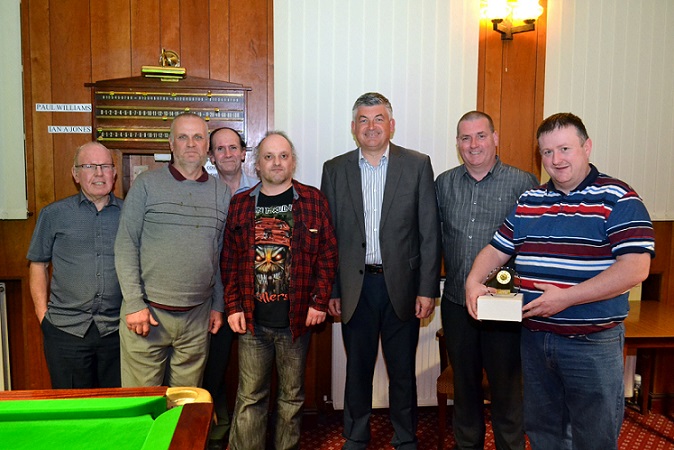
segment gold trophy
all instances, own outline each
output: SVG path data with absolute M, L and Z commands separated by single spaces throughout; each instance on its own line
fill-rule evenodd
M 523 295 L 519 293 L 520 283 L 520 279 L 515 270 L 509 267 L 499 267 L 491 271 L 485 282 L 486 286 L 495 290 L 495 293 L 478 297 L 478 319 L 483 320 L 514 321 L 522 322 L 522 305 Z
M 496 290 L 496 295 L 507 295 L 515 292 L 519 292 L 519 277 L 516 273 L 515 270 L 509 267 L 500 267 L 493 270 L 487 278 L 485 285 Z

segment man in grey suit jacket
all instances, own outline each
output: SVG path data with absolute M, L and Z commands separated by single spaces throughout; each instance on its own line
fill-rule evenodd
M 344 422 L 345 449 L 365 449 L 370 439 L 369 420 L 372 408 L 372 383 L 380 336 L 390 382 L 389 389 L 390 418 L 395 432 L 391 443 L 398 449 L 416 449 L 417 406 L 415 360 L 419 331 L 419 320 L 432 315 L 439 290 L 441 241 L 433 172 L 429 156 L 389 143 L 395 127 L 390 102 L 380 93 L 367 93 L 358 98 L 353 107 L 352 131 L 360 147 L 324 163 L 321 188 L 328 198 L 338 240 L 340 265 L 329 308 L 331 315 L 341 316 L 343 337 L 347 355 Z

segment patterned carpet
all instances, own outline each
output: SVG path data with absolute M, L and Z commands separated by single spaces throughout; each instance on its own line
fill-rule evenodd
M 671 419 L 661 415 L 655 414 L 644 416 L 631 409 L 627 408 L 621 433 L 619 450 L 674 450 L 674 423 Z M 303 430 L 301 441 L 301 448 L 307 450 L 335 450 L 340 449 L 344 441 L 341 435 L 341 426 L 342 416 L 341 411 L 320 417 L 315 428 Z M 437 417 L 435 408 L 421 408 L 420 412 L 418 432 L 419 442 L 419 450 L 435 450 L 437 446 Z M 378 411 L 374 413 L 371 422 L 372 440 L 369 449 L 374 450 L 391 449 L 389 442 L 392 435 L 392 431 L 386 411 Z M 450 424 L 448 424 L 444 449 L 453 449 L 454 442 Z M 495 450 L 492 432 L 488 424 L 485 450 Z M 447 414 L 451 415 L 451 407 Z

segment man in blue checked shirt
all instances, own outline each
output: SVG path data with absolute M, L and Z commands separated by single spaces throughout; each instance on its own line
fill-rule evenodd
M 111 152 L 100 143 L 90 142 L 79 147 L 75 153 L 72 175 L 80 187 L 80 193 L 52 203 L 41 210 L 33 235 L 27 257 L 30 262 L 30 288 L 37 317 L 40 322 L 44 338 L 44 350 L 53 388 L 120 387 L 119 313 L 122 297 L 114 264 L 114 245 L 123 202 L 112 194 L 116 172 Z M 52 265 L 51 280 L 48 272 Z

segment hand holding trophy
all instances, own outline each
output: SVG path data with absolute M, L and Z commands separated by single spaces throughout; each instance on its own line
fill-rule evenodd
M 485 295 L 478 297 L 478 319 L 483 320 L 516 321 L 521 322 L 522 318 L 522 305 L 523 295 L 519 293 L 520 279 L 515 270 L 509 267 L 499 267 L 491 271 L 484 284 L 495 291 L 495 294 Z

